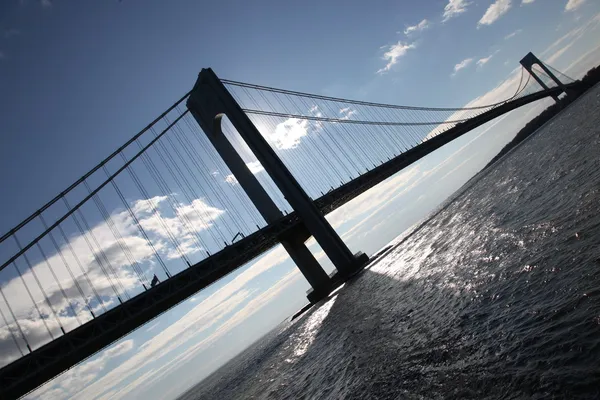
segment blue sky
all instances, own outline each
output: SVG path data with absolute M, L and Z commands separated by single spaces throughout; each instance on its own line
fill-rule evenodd
M 0 3 L 0 102 L 2 106 L 0 156 L 4 196 L 0 199 L 0 231 L 6 231 L 85 172 L 192 87 L 200 67 L 212 67 L 220 77 L 319 94 L 406 105 L 449 106 L 492 103 L 505 97 L 516 84 L 513 70 L 528 50 L 576 78 L 600 61 L 598 43 L 600 5 L 590 0 L 382 1 L 375 6 L 367 2 L 254 2 L 250 8 L 246 2 L 142 1 L 127 0 L 95 2 L 21 0 Z M 172 310 L 35 392 L 31 398 L 169 398 L 181 393 L 302 306 L 307 285 L 279 247 Z M 328 217 L 352 249 L 372 253 L 419 220 L 481 168 L 546 102 L 515 112 L 464 137 L 395 176 Z M 325 262 L 322 252 L 312 243 L 311 248 Z M 6 330 L 0 330 L 0 339 L 8 338 Z

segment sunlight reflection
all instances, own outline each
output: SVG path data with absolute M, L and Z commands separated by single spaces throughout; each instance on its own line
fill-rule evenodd
M 299 334 L 295 337 L 292 345 L 294 348 L 292 357 L 284 360 L 289 363 L 292 363 L 305 354 L 313 342 L 323 322 L 328 315 L 337 298 L 337 294 L 327 302 L 311 315 L 310 315 L 301 328 Z

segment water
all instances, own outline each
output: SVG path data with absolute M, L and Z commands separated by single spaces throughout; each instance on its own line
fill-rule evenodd
M 392 250 L 329 301 L 277 329 L 182 397 L 186 399 L 345 399 L 530 398 L 600 398 L 600 134 L 600 90 L 598 86 L 487 173 L 413 233 L 397 240 Z

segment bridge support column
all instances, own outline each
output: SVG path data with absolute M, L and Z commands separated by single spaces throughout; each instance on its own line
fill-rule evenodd
M 548 90 L 549 88 L 533 70 L 533 65 L 537 64 L 554 82 L 562 89 L 565 94 L 568 94 L 567 88 L 565 86 L 547 66 L 536 57 L 533 53 L 530 52 L 519 62 L 540 85 L 543 89 Z M 559 100 L 559 95 L 552 95 L 553 98 L 558 104 Z
M 232 123 L 300 217 L 308 230 L 302 229 L 296 232 L 286 232 L 285 237 L 280 238 L 284 247 L 312 287 L 308 297 L 312 301 L 316 301 L 330 293 L 340 282 L 339 277 L 332 280 L 324 271 L 305 244 L 312 233 L 335 265 L 340 276 L 350 276 L 366 263 L 365 256 L 355 258 L 274 152 L 213 72 L 205 69 L 201 72 L 187 103 L 188 108 L 255 206 L 268 223 L 273 223 L 284 216 L 222 132 L 221 124 L 222 116 L 227 115 Z

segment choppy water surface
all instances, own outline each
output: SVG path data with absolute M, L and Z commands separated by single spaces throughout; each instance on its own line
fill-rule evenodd
M 184 396 L 185 399 L 222 399 L 245 398 L 279 399 L 454 398 L 600 398 L 600 90 L 598 86 L 495 167 L 491 171 L 354 281 L 343 288 L 335 298 L 277 330 Z

